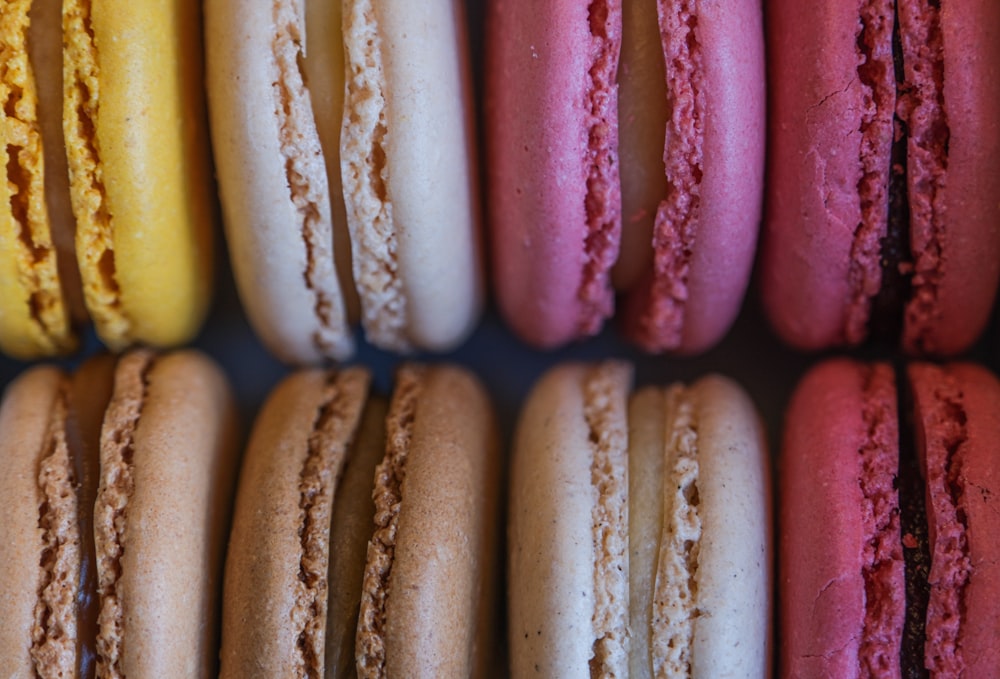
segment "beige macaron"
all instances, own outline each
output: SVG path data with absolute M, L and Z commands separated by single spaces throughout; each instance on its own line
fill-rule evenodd
M 71 377 L 52 367 L 32 367 L 9 386 L 0 407 L 0 498 L 0 558 L 6 574 L 0 580 L 0 676 L 176 676 L 209 676 L 216 666 L 218 605 L 224 538 L 235 472 L 236 430 L 234 405 L 225 377 L 205 356 L 189 351 L 161 355 L 139 350 L 116 360 L 106 356 L 89 360 Z
M 476 166 L 464 6 L 459 0 L 336 0 L 332 2 L 280 0 L 271 4 L 210 0 L 206 3 L 207 65 L 212 135 L 231 261 L 240 296 L 253 327 L 270 350 L 285 361 L 304 363 L 346 358 L 353 352 L 353 323 L 359 316 L 369 342 L 390 350 L 447 350 L 463 340 L 479 317 L 482 294 Z
M 488 397 L 475 379 L 458 368 L 403 366 L 389 405 L 369 392 L 370 375 L 363 368 L 296 372 L 277 386 L 257 418 L 245 458 L 236 505 L 225 574 L 222 649 L 222 676 L 430 677 L 481 676 L 494 660 L 495 633 L 493 609 L 500 467 L 497 434 Z
M 647 387 L 631 395 L 632 370 L 627 364 L 611 362 L 593 365 L 561 364 L 542 377 L 525 403 L 515 436 L 510 494 L 508 597 L 512 677 L 540 677 L 767 676 L 770 665 L 770 506 L 766 451 L 757 414 L 747 396 L 732 381 L 716 376 L 705 377 L 691 386 Z

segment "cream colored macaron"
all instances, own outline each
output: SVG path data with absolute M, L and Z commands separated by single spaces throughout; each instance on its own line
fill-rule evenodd
M 460 0 L 348 0 L 262 3 L 210 0 L 206 3 L 207 61 L 212 135 L 231 260 L 242 302 L 254 328 L 271 351 L 286 361 L 306 363 L 352 355 L 354 322 L 359 315 L 369 341 L 394 351 L 450 349 L 466 336 L 479 316 L 482 294 L 477 191 L 464 12 Z
M 89 360 L 71 377 L 50 366 L 33 367 L 8 386 L 0 407 L 0 553 L 5 575 L 0 580 L 0 677 L 100 676 L 105 677 L 209 676 L 217 665 L 218 609 L 224 537 L 236 471 L 236 428 L 234 403 L 224 376 L 208 358 L 190 351 L 161 355 L 136 350 L 116 360 L 106 355 Z
M 103 343 L 117 351 L 134 344 L 169 346 L 187 342 L 199 328 L 210 301 L 212 228 L 207 134 L 204 106 L 200 5 L 192 0 L 166 3 L 149 0 L 21 0 L 5 4 L 0 25 L 2 60 L 0 123 L 6 139 L 0 154 L 7 180 L 0 183 L 0 350 L 22 359 L 69 352 L 78 345 L 74 328 L 90 316 Z
M 370 376 L 363 368 L 301 371 L 290 376 L 274 390 L 257 419 L 244 461 L 227 559 L 224 589 L 221 676 L 432 677 L 482 676 L 496 659 L 493 603 L 497 539 L 500 459 L 492 408 L 482 387 L 466 371 L 448 366 L 409 366 L 400 369 L 389 405 L 369 393 Z
M 513 677 L 535 677 L 769 676 L 771 579 L 769 478 L 760 422 L 747 396 L 733 382 L 717 376 L 705 377 L 691 386 L 648 387 L 630 395 L 632 375 L 628 364 L 612 363 L 559 365 L 540 379 L 525 404 L 515 433 L 509 515 L 509 637 Z

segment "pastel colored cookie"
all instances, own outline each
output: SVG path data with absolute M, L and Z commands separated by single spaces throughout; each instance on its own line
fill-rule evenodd
M 208 359 L 191 351 L 160 356 L 139 350 L 116 360 L 104 355 L 87 361 L 72 377 L 46 365 L 30 369 L 9 385 L 0 408 L 0 457 L 5 473 L 0 476 L 0 558 L 6 573 L 0 580 L 0 674 L 6 676 L 209 676 L 216 664 L 218 636 L 217 602 L 221 585 L 223 533 L 235 478 L 236 429 L 234 404 L 224 377 Z
M 981 333 L 991 310 L 1000 271 L 1000 87 L 994 65 L 1000 62 L 1000 5 L 986 0 L 949 4 L 883 0 L 863 6 L 832 1 L 808 7 L 794 0 L 771 0 L 769 13 L 769 81 L 771 89 L 767 214 L 760 266 L 764 307 L 779 336 L 802 350 L 860 344 L 873 335 L 898 343 L 910 354 L 949 355 L 967 349 Z
M 704 350 L 722 338 L 738 312 L 748 280 L 755 247 L 762 195 L 765 92 L 762 17 L 759 2 L 628 3 L 617 0 L 592 4 L 561 0 L 543 4 L 525 1 L 491 2 L 487 19 L 486 108 L 489 201 L 495 286 L 501 311 L 513 330 L 531 344 L 550 348 L 596 332 L 613 312 L 615 290 L 626 294 L 623 319 L 627 334 L 646 350 L 691 353 Z
M 565 364 L 552 369 L 536 385 L 523 408 L 515 435 L 510 489 L 508 586 L 509 639 L 513 677 L 767 676 L 770 665 L 770 506 L 766 451 L 757 414 L 744 393 L 730 381 L 713 375 L 690 386 L 646 387 L 630 396 L 631 369 L 623 363 Z
M 221 0 L 206 2 L 208 81 L 213 140 L 230 254 L 240 296 L 253 327 L 271 351 L 286 361 L 305 363 L 352 355 L 353 324 L 359 315 L 369 341 L 392 350 L 447 350 L 462 341 L 478 318 L 482 297 L 477 186 L 464 10 L 457 0 L 422 2 L 354 0 L 319 3 L 281 2 L 263 5 Z
M 369 393 L 370 376 L 363 368 L 293 373 L 274 390 L 256 422 L 243 466 L 227 560 L 223 610 L 222 677 L 268 676 L 385 677 L 482 676 L 495 660 L 493 614 L 500 461 L 492 409 L 483 390 L 468 373 L 448 366 L 401 368 L 390 404 Z
M 997 594 L 1000 583 L 1000 561 L 994 537 L 1000 525 L 994 505 L 999 467 L 993 443 L 1000 434 L 1000 382 L 984 368 L 969 364 L 913 364 L 897 377 L 889 365 L 836 360 L 821 364 L 807 374 L 796 390 L 787 413 L 782 460 L 781 497 L 781 594 L 782 676 L 790 677 L 931 676 L 991 676 L 1000 664 Z
M 70 352 L 77 346 L 75 328 L 90 315 L 103 342 L 115 351 L 137 343 L 165 347 L 189 341 L 201 325 L 210 299 L 212 228 L 201 54 L 200 8 L 197 3 L 106 0 L 91 3 L 71 0 L 62 7 L 54 0 L 24 0 L 6 5 L 0 37 L 3 65 L 1 122 L 7 141 L 1 152 L 7 178 L 0 187 L 0 349 L 21 359 Z

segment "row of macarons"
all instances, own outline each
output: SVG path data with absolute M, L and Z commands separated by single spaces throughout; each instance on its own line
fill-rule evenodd
M 1000 8 L 985 2 L 952 9 L 858 8 L 830 1 L 822 12 L 803 12 L 794 0 L 769 1 L 766 37 L 759 1 L 640 8 L 624 3 L 490 2 L 485 10 L 482 182 L 477 152 L 467 21 L 458 1 L 260 5 L 209 0 L 202 13 L 197 3 L 131 3 L 107 13 L 84 3 L 17 3 L 6 15 L 3 125 L 7 132 L 0 232 L 0 349 L 24 358 L 73 351 L 76 327 L 90 317 L 107 347 L 183 345 L 196 333 L 209 307 L 215 197 L 208 164 L 213 155 L 231 264 L 248 318 L 265 344 L 283 360 L 302 364 L 350 357 L 358 319 L 371 343 L 387 349 L 444 351 L 462 342 L 479 317 L 489 267 L 499 309 L 515 332 L 532 345 L 552 348 L 597 331 L 618 305 L 625 333 L 648 351 L 701 352 L 720 340 L 743 303 L 763 217 L 760 275 L 764 308 L 781 338 L 801 349 L 860 344 L 874 332 L 912 355 L 955 355 L 973 343 L 987 321 L 1000 275 L 1000 82 L 989 74 L 1000 58 Z M 480 231 L 481 202 L 486 204 L 489 238 Z
M 32 366 L 7 387 L 0 409 L 0 496 L 0 563 L 0 674 L 10 676 L 111 676 L 310 676 L 413 677 L 474 676 L 771 676 L 775 656 L 782 676 L 910 676 L 989 676 L 1000 662 L 996 589 L 1000 584 L 997 498 L 1000 380 L 974 363 L 890 365 L 835 358 L 816 365 L 801 380 L 790 403 L 775 476 L 755 406 L 737 383 L 715 374 L 686 384 L 635 387 L 630 363 L 560 363 L 540 377 L 522 407 L 509 457 L 502 452 L 490 396 L 471 372 L 448 364 L 401 366 L 391 396 L 376 394 L 366 368 L 299 369 L 276 386 L 259 413 L 242 456 L 228 380 L 209 358 L 191 349 L 162 354 L 140 350 L 89 358 L 71 375 L 49 366 Z

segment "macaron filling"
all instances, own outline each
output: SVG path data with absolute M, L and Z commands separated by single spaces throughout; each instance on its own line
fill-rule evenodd
M 324 154 L 330 150 L 321 147 L 314 120 L 312 106 L 306 82 L 305 28 L 296 6 L 288 2 L 276 2 L 273 7 L 275 31 L 272 47 L 277 72 L 273 86 L 274 108 L 280 131 L 280 146 L 291 203 L 295 206 L 306 254 L 303 276 L 305 284 L 314 297 L 313 305 L 318 327 L 313 333 L 312 340 L 317 350 L 324 355 L 343 356 L 350 354 L 353 348 L 334 262 L 331 208 Z
M 675 3 L 658 2 L 659 23 L 665 61 L 666 89 L 669 106 L 663 161 L 666 180 L 664 196 L 657 207 L 652 240 L 653 264 L 650 278 L 639 285 L 650 286 L 639 294 L 646 306 L 631 330 L 634 339 L 648 351 L 662 351 L 675 348 L 681 344 L 691 256 L 696 240 L 700 210 L 700 188 L 703 172 L 703 152 L 705 123 L 705 88 L 696 2 L 688 0 Z
M 849 297 L 845 304 L 845 341 L 855 345 L 870 335 L 900 340 L 906 351 L 932 354 L 931 324 L 938 313 L 937 290 L 942 276 L 945 211 L 944 195 L 949 133 L 943 95 L 944 73 L 943 46 L 939 5 L 915 0 L 876 0 L 862 4 L 857 38 L 859 82 L 866 88 L 865 107 L 861 110 L 859 159 L 861 172 L 857 187 L 862 218 L 854 231 L 848 276 Z
M 375 508 L 375 529 L 369 544 L 363 581 L 356 641 L 356 657 L 359 676 L 372 677 L 384 677 L 386 658 L 385 638 L 386 606 L 389 592 L 402 497 L 402 489 L 418 402 L 422 390 L 421 379 L 423 371 L 415 368 L 406 368 L 399 371 L 396 386 L 386 420 L 386 447 L 385 456 L 376 469 L 373 497 Z

